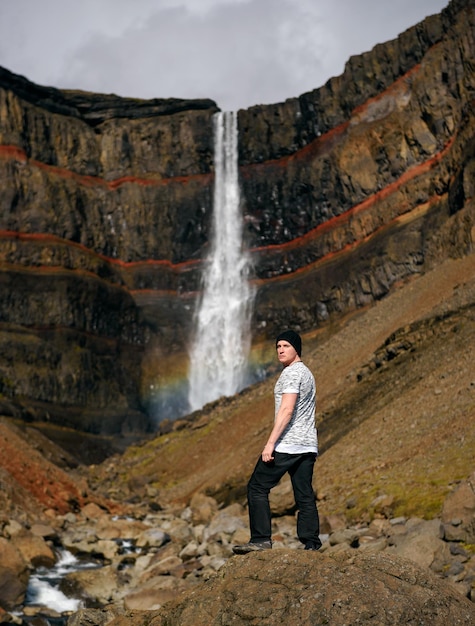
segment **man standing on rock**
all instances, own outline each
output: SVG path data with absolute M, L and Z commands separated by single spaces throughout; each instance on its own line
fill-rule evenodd
M 316 387 L 313 374 L 301 360 L 302 344 L 301 337 L 294 331 L 288 330 L 280 333 L 276 340 L 277 358 L 284 368 L 274 388 L 275 406 L 275 415 L 274 426 L 250 479 L 247 491 L 251 537 L 249 543 L 234 546 L 233 553 L 240 554 L 272 548 L 271 533 L 271 514 L 269 502 L 269 491 L 277 485 L 287 471 L 290 475 L 296 504 L 298 509 L 297 526 L 297 535 L 307 550 L 317 550 L 322 546 L 319 536 L 319 518 L 312 483 L 314 465 L 318 452 L 317 432 L 315 422 Z

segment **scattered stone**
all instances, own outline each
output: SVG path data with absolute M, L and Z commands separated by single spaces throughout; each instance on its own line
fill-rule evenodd
M 405 524 L 407 520 L 407 518 L 402 516 L 400 517 L 398 517 L 390 519 L 389 521 L 392 526 L 395 526 L 401 524 Z
M 32 534 L 42 538 L 46 540 L 53 540 L 57 539 L 58 535 L 57 531 L 51 526 L 46 524 L 36 523 L 31 526 L 30 531 Z
M 190 502 L 190 508 L 192 515 L 192 520 L 193 524 L 209 523 L 212 518 L 218 509 L 218 504 L 215 499 L 200 493 L 198 493 L 193 495 Z
M 135 545 L 140 548 L 149 547 L 160 547 L 169 541 L 170 541 L 170 537 L 167 533 L 162 530 L 158 528 L 150 528 L 142 531 L 138 536 L 136 540 Z

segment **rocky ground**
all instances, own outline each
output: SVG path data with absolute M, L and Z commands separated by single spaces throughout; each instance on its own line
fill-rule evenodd
M 295 513 L 287 481 L 271 496 L 274 513 L 274 548 L 270 554 L 231 558 L 233 543 L 248 540 L 244 487 L 272 420 L 272 379 L 254 386 L 235 397 L 215 403 L 187 419 L 162 426 L 162 433 L 96 466 L 82 467 L 72 453 L 60 448 L 31 426 L 4 420 L 0 424 L 1 519 L 0 524 L 0 600 L 2 623 L 35 620 L 39 626 L 59 617 L 32 606 L 20 615 L 31 568 L 54 563 L 59 546 L 97 561 L 101 567 L 70 574 L 60 583 L 66 592 L 83 599 L 86 608 L 70 618 L 70 624 L 145 623 L 141 610 L 151 611 L 146 623 L 267 623 L 277 619 L 303 623 L 370 623 L 370 613 L 381 624 L 412 623 L 423 614 L 432 623 L 475 623 L 475 464 L 475 371 L 472 364 L 475 341 L 475 255 L 470 256 L 402 285 L 379 304 L 305 339 L 304 359 L 316 373 L 319 395 L 318 418 L 321 448 L 315 479 L 325 541 L 322 552 L 309 557 L 295 540 Z M 261 606 L 243 580 L 260 580 L 262 566 L 269 572 L 267 583 L 275 602 Z M 309 584 L 293 589 L 282 574 L 283 561 L 296 582 L 307 571 Z M 355 600 L 357 586 L 367 584 L 365 606 Z M 391 588 L 398 602 L 377 603 L 377 597 L 389 597 Z M 320 615 L 308 609 L 317 592 Z M 204 622 L 203 606 L 218 621 Z M 209 599 L 217 595 L 223 600 L 218 606 Z M 253 602 L 241 598 L 244 587 Z M 124 549 L 126 539 L 134 549 Z
M 237 572 L 258 566 L 247 561 L 257 556 L 233 557 L 231 545 L 248 540 L 247 512 L 238 502 L 221 509 L 214 498 L 197 493 L 186 508 L 176 507 L 154 512 L 138 506 L 128 515 L 111 515 L 104 507 L 90 502 L 76 514 L 70 513 L 52 518 L 51 524 L 35 524 L 28 528 L 11 519 L 3 528 L 0 544 L 3 602 L 8 601 L 12 608 L 20 604 L 27 580 L 28 568 L 54 565 L 56 545 L 97 564 L 97 568 L 80 570 L 65 575 L 60 583 L 61 590 L 69 596 L 80 598 L 86 608 L 71 616 L 68 625 L 103 624 L 125 614 L 128 624 L 144 624 L 144 610 L 160 620 L 170 612 L 180 612 L 179 620 L 165 623 L 208 623 L 204 616 L 223 613 L 226 602 L 200 611 L 191 621 L 193 600 L 209 602 L 210 590 L 226 584 L 229 593 L 242 594 L 240 577 L 249 578 L 249 574 Z M 380 623 L 407 623 L 393 620 L 406 613 L 414 617 L 420 608 L 416 604 L 409 610 L 414 595 L 386 581 L 388 567 L 413 585 L 425 588 L 424 606 L 439 598 L 431 624 L 442 624 L 442 618 L 461 614 L 459 623 L 470 624 L 475 615 L 475 480 L 474 474 L 470 481 L 462 481 L 445 501 L 441 517 L 428 520 L 401 517 L 388 519 L 383 513 L 376 513 L 371 522 L 346 526 L 337 520 L 324 520 L 326 533 L 321 553 L 308 555 L 296 539 L 294 515 L 276 515 L 273 529 L 274 543 L 268 566 L 267 584 L 275 588 L 271 594 L 279 612 L 267 607 L 265 617 L 275 620 L 278 614 L 290 623 L 326 623 L 306 621 L 312 586 L 299 581 L 300 589 L 285 586 L 279 578 L 283 558 L 287 564 L 287 576 L 296 581 L 302 578 L 302 568 L 313 572 L 313 585 L 326 598 L 323 606 L 317 603 L 322 615 L 331 618 L 331 624 L 344 624 L 349 615 L 363 619 L 368 610 L 367 601 L 362 599 L 336 614 L 329 604 L 333 582 L 339 598 L 351 592 L 359 597 L 354 588 L 371 559 L 375 559 L 367 584 L 379 598 Z M 38 606 L 27 606 L 21 616 L 3 615 L 3 622 L 25 623 L 33 618 L 36 626 L 45 626 L 61 616 L 57 611 Z M 249 617 L 259 618 L 259 591 L 250 589 L 245 611 Z M 326 568 L 325 583 L 314 572 Z M 343 569 L 348 568 L 344 583 L 337 580 Z M 297 600 L 306 604 L 299 613 L 294 606 Z M 381 597 L 393 593 L 391 602 L 382 603 Z M 236 623 L 247 623 L 236 609 Z M 382 498 L 377 507 L 383 512 L 387 503 Z M 5 568 L 16 574 L 7 581 Z M 274 499 L 276 514 L 283 502 Z M 183 610 L 189 617 L 181 622 Z M 386 573 L 380 580 L 380 570 Z

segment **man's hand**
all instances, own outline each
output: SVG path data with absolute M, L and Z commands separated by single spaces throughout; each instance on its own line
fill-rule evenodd
M 271 444 L 267 443 L 263 450 L 263 451 L 261 455 L 262 460 L 266 463 L 270 462 L 274 460 L 273 451 L 274 453 L 274 444 Z

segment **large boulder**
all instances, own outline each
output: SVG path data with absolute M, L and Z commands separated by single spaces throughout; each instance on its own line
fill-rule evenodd
M 29 570 L 28 565 L 18 549 L 5 538 L 0 537 L 0 607 L 6 610 L 10 610 L 22 604 L 25 597 L 29 576 Z
M 389 539 L 390 546 L 388 552 L 413 561 L 421 566 L 428 568 L 432 565 L 438 554 L 442 553 L 449 548 L 442 542 L 443 534 L 443 528 L 440 520 L 436 519 L 429 522 L 424 522 L 424 520 L 412 519 L 406 525 L 405 532 L 392 535 Z
M 428 571 L 407 560 L 388 555 L 359 553 L 350 549 L 331 555 L 301 551 L 275 550 L 230 559 L 220 575 L 203 583 L 156 611 L 118 611 L 112 620 L 110 612 L 98 610 L 79 611 L 68 620 L 68 626 L 104 624 L 106 612 L 108 626 L 140 626 L 146 622 L 150 626 L 181 625 L 208 626 L 212 624 L 232 623 L 237 625 L 260 624 L 330 624 L 334 626 L 353 624 L 403 625 L 426 624 L 433 626 L 445 626 L 449 623 L 469 626 L 475 622 L 475 605 L 443 583 Z
M 27 563 L 31 565 L 33 568 L 43 566 L 48 568 L 53 566 L 56 561 L 56 557 L 52 549 L 43 538 L 36 535 L 24 528 L 23 530 L 13 535 L 11 539 L 12 544 L 21 554 Z

